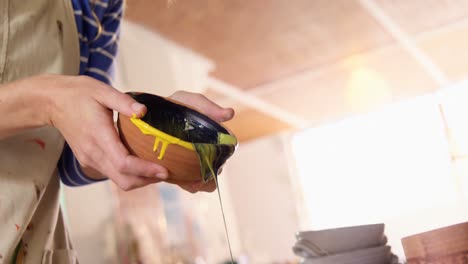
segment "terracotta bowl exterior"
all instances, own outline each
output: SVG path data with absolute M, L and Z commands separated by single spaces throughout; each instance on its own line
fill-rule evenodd
M 217 144 L 219 133 L 224 133 L 236 137 L 226 127 L 189 106 L 183 104 L 157 95 L 134 92 L 127 93 L 141 103 L 146 105 L 148 109 L 147 113 L 139 122 L 145 123 L 162 132 L 175 138 L 182 137 L 181 139 L 190 138 L 198 142 L 191 142 L 184 141 L 185 147 L 175 144 L 168 144 L 162 159 L 158 159 L 163 144 L 159 144 L 154 152 L 155 136 L 145 134 L 133 123 L 131 118 L 119 114 L 118 118 L 117 125 L 122 142 L 127 148 L 131 154 L 146 160 L 154 162 L 163 166 L 168 169 L 169 177 L 166 181 L 172 183 L 185 183 L 198 182 L 203 179 L 199 157 L 196 150 L 185 148 L 193 143 L 210 144 Z M 220 170 L 226 161 L 233 153 L 237 145 L 237 141 L 235 145 L 220 145 L 216 150 L 220 156 L 213 161 L 214 170 Z M 186 130 L 186 125 L 194 126 L 193 130 Z M 208 172 L 206 169 L 203 173 L 206 181 Z M 192 133 L 199 133 L 192 136 L 186 131 L 194 131 Z
M 131 121 L 127 116 L 119 115 L 117 123 L 118 128 L 122 142 L 127 148 L 131 154 L 146 160 L 155 162 L 167 168 L 169 172 L 169 181 L 178 182 L 192 182 L 201 180 L 200 165 L 199 159 L 196 151 L 190 150 L 178 145 L 170 144 L 168 146 L 163 159 L 159 160 L 158 158 L 160 151 L 159 147 L 155 152 L 153 149 L 155 139 L 154 136 L 144 135 Z

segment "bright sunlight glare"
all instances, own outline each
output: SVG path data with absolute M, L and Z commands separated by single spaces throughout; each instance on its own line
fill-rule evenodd
M 316 128 L 311 128 L 295 135 L 292 142 L 298 171 L 308 212 L 310 216 L 310 228 L 319 229 L 351 225 L 381 222 L 412 211 L 455 203 L 457 198 L 456 185 L 451 173 L 451 164 L 448 145 L 439 109 L 433 96 L 423 96 L 417 98 L 391 105 L 379 111 Z

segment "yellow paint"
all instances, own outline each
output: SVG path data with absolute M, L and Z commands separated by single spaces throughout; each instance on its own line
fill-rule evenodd
M 237 145 L 237 140 L 234 136 L 227 134 L 222 133 L 218 133 L 218 140 L 219 144 L 233 145 Z
M 140 129 L 141 132 L 146 135 L 151 135 L 155 137 L 155 142 L 153 147 L 153 151 L 157 150 L 160 144 L 162 144 L 160 153 L 157 159 L 163 159 L 167 148 L 169 144 L 173 144 L 178 145 L 190 150 L 195 151 L 194 144 L 180 139 L 165 133 L 155 128 L 138 118 L 134 114 L 132 118 L 130 118 L 131 122 Z M 218 133 L 218 140 L 219 144 L 223 144 L 236 145 L 237 143 L 237 139 L 231 135 L 222 133 Z
M 158 150 L 159 145 L 161 145 L 158 157 L 159 161 L 163 159 L 169 144 L 173 144 L 181 146 L 189 150 L 197 152 L 200 162 L 200 166 L 203 182 L 206 182 L 217 177 L 217 171 L 214 172 L 213 163 L 219 154 L 217 151 L 219 145 L 229 145 L 235 147 L 237 144 L 237 139 L 231 135 L 223 133 L 218 133 L 217 144 L 191 142 L 187 142 L 163 132 L 153 127 L 147 123 L 133 115 L 130 119 L 133 124 L 144 134 L 154 136 L 155 140 L 153 148 L 154 153 Z M 212 174 L 210 178 L 205 177 L 207 170 Z
M 147 135 L 151 135 L 155 137 L 155 142 L 153 147 L 153 151 L 157 151 L 159 144 L 162 144 L 160 153 L 158 157 L 159 161 L 163 159 L 167 148 L 169 144 L 173 144 L 178 145 L 190 150 L 195 151 L 193 144 L 182 140 L 165 133 L 151 126 L 145 122 L 135 116 L 130 119 L 133 124 L 138 127 L 143 134 Z

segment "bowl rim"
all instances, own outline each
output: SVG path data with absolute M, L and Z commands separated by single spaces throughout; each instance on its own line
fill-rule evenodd
M 185 148 L 189 150 L 195 151 L 195 149 L 192 143 L 183 140 L 166 133 L 150 125 L 139 118 L 135 116 L 130 118 L 131 123 L 137 127 L 143 134 L 148 135 L 154 136 L 161 139 L 162 140 L 168 142 L 169 144 L 173 144 L 178 145 Z
M 189 142 L 171 135 L 163 131 L 152 126 L 134 115 L 134 116 L 129 118 L 130 120 L 143 134 L 148 135 L 157 136 L 164 140 L 168 141 L 171 144 L 175 144 L 183 147 L 190 150 L 195 150 L 193 144 L 216 145 L 238 145 L 238 141 L 236 137 L 231 133 L 224 133 L 218 132 L 218 134 L 231 136 L 236 142 L 230 143 L 209 143 Z M 143 129 L 145 131 L 142 131 L 142 127 Z M 146 131 L 147 133 L 143 132 Z
M 216 130 L 218 134 L 222 134 L 230 136 L 234 138 L 235 142 L 226 144 L 214 143 L 205 143 L 185 141 L 184 139 L 181 139 L 159 129 L 151 125 L 143 120 L 144 116 L 137 117 L 134 113 L 132 117 L 128 117 L 132 120 L 141 120 L 141 124 L 153 129 L 157 134 L 166 135 L 171 140 L 176 141 L 180 141 L 182 145 L 202 144 L 217 145 L 233 145 L 238 146 L 239 141 L 234 133 L 228 128 L 221 123 L 217 121 L 193 107 L 168 97 L 165 97 L 150 93 L 144 92 L 134 91 L 130 91 L 125 93 L 133 97 L 133 99 L 138 100 L 133 96 L 140 95 L 144 95 L 153 96 L 180 106 L 186 109 L 188 114 L 194 119 L 201 123 L 206 127 L 210 129 Z M 192 149 L 193 147 L 188 147 L 188 149 Z M 132 121 L 132 123 L 136 123 Z M 119 117 L 120 119 L 120 112 Z

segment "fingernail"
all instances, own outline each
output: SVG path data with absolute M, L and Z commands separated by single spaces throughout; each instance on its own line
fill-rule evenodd
M 225 122 L 231 119 L 231 117 L 229 116 L 226 116 L 222 117 L 220 121 L 223 122 Z
M 223 115 L 222 122 L 223 122 L 227 121 L 233 118 L 234 113 L 233 109 L 229 108 L 225 111 L 224 117 Z
M 137 102 L 136 102 L 131 105 L 132 110 L 135 112 L 135 113 L 137 117 L 141 117 L 145 109 L 145 105 L 141 104 Z
M 161 172 L 159 173 L 158 174 L 157 172 L 156 177 L 162 179 L 167 179 L 168 175 L 166 173 Z

